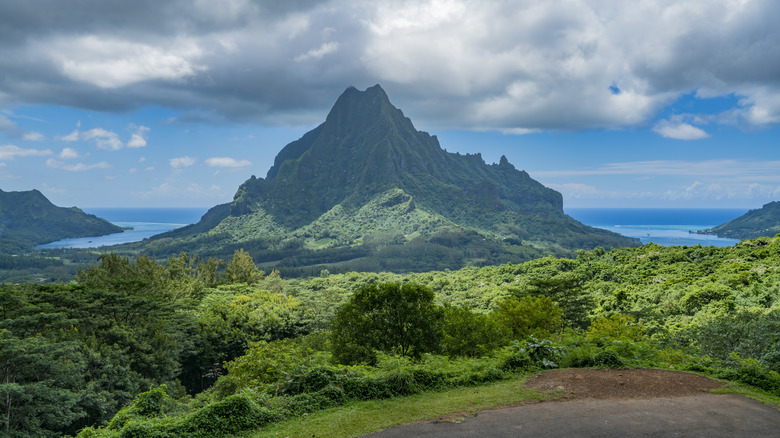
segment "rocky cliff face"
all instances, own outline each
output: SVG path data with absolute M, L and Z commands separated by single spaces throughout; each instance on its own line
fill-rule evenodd
M 472 222 L 476 210 L 484 209 L 543 215 L 563 215 L 561 194 L 543 186 L 529 177 L 527 173 L 517 170 L 503 157 L 499 165 L 486 165 L 479 155 L 459 155 L 444 151 L 435 137 L 415 129 L 411 121 L 392 105 L 384 91 L 378 85 L 361 92 L 353 88 L 347 89 L 337 101 L 324 123 L 287 146 L 280 152 L 265 179 L 251 178 L 240 187 L 233 203 L 231 213 L 235 215 L 247 214 L 260 205 L 279 222 L 293 228 L 306 225 L 339 204 L 359 207 L 379 193 L 398 188 L 413 198 L 418 206 L 455 222 Z M 486 211 L 479 216 L 490 216 L 492 212 Z

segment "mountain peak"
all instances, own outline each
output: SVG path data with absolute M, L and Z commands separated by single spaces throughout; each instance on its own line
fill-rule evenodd
M 326 118 L 325 125 L 340 130 L 349 130 L 362 129 L 377 123 L 407 123 L 411 126 L 411 121 L 405 118 L 402 112 L 391 104 L 386 92 L 378 84 L 368 88 L 364 91 L 360 91 L 352 86 L 348 87 L 337 100 Z
M 296 242 L 296 251 L 324 251 L 321 258 L 355 256 L 387 245 L 440 245 L 435 236 L 456 232 L 475 242 L 493 239 L 495 251 L 502 252 L 505 244 L 523 246 L 507 250 L 506 254 L 541 254 L 544 248 L 570 249 L 597 246 L 613 247 L 616 243 L 633 244 L 637 242 L 607 232 L 586 227 L 563 214 L 561 194 L 544 186 L 513 166 L 502 156 L 498 164 L 487 165 L 480 154 L 453 154 L 442 149 L 436 137 L 415 129 L 410 119 L 392 104 L 381 86 L 375 85 L 362 91 L 350 86 L 339 96 L 323 123 L 280 150 L 265 179 L 250 178 L 239 187 L 230 206 L 222 209 L 196 230 L 212 228 L 219 233 L 227 233 L 236 241 L 261 238 L 264 249 L 272 242 Z M 484 260 L 492 250 L 480 254 Z M 219 225 L 211 225 L 221 217 Z
M 405 117 L 402 111 L 394 106 L 381 86 L 377 84 L 362 91 L 350 86 L 339 96 L 326 118 L 325 122 L 299 139 L 285 146 L 276 157 L 266 176 L 268 180 L 275 178 L 285 163 L 297 160 L 307 153 L 328 157 L 338 157 L 355 159 L 354 155 L 366 152 L 365 148 L 379 144 L 383 138 L 400 136 L 404 137 L 415 136 L 419 134 L 409 118 Z M 435 146 L 438 150 L 438 144 L 434 138 Z

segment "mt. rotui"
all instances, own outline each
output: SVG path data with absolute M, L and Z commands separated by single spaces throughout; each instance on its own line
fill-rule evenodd
M 444 152 L 436 137 L 416 130 L 411 121 L 392 105 L 379 84 L 362 92 L 350 86 L 338 99 L 323 124 L 281 149 L 265 179 L 253 176 L 240 186 L 231 204 L 214 207 L 197 224 L 160 235 L 144 245 L 146 250 L 160 255 L 184 249 L 205 256 L 229 256 L 237 248 L 245 248 L 259 264 L 267 263 L 284 269 L 338 264 L 346 268 L 361 270 L 423 270 L 461 267 L 465 265 L 521 261 L 547 254 L 568 255 L 575 249 L 639 245 L 639 241 L 583 225 L 562 212 L 562 196 L 519 171 L 502 156 L 498 164 L 486 165 L 480 155 L 463 155 Z

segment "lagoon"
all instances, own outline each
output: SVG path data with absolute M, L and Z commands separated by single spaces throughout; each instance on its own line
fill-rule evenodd
M 587 225 L 615 232 L 630 237 L 639 238 L 643 244 L 652 243 L 664 246 L 702 245 L 707 246 L 731 246 L 740 241 L 736 239 L 720 238 L 714 235 L 696 234 L 696 231 L 705 230 L 729 221 L 746 213 L 748 209 L 710 208 L 687 209 L 673 208 L 569 208 L 564 211 L 572 217 Z
M 140 241 L 155 235 L 198 222 L 209 208 L 203 208 L 83 208 L 82 210 L 89 214 L 93 214 L 109 221 L 120 227 L 130 227 L 134 229 L 103 236 L 66 239 L 41 245 L 35 249 L 74 248 L 96 248 L 100 247 Z
M 626 236 L 639 238 L 643 244 L 651 242 L 664 246 L 681 245 L 698 245 L 731 246 L 739 241 L 735 239 L 727 239 L 709 235 L 694 234 L 697 231 L 711 228 L 740 216 L 748 211 L 747 209 L 729 209 L 723 208 L 693 209 L 611 208 L 566 208 L 565 213 L 587 225 L 612 231 Z M 105 236 L 62 240 L 38 246 L 39 249 L 65 248 L 90 248 L 134 242 L 190 224 L 196 223 L 209 208 L 83 208 L 85 212 L 101 217 L 121 227 L 134 227 L 132 230 Z

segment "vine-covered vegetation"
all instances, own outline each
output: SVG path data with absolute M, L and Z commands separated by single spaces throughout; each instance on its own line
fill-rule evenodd
M 0 343 L 2 426 L 7 436 L 228 436 L 344 403 L 492 382 L 538 369 L 560 367 L 664 367 L 702 372 L 780 393 L 780 236 L 746 241 L 732 247 L 646 247 L 580 252 L 575 259 L 545 257 L 527 263 L 410 274 L 348 272 L 304 278 L 284 278 L 276 271 L 261 273 L 247 252 L 237 251 L 228 264 L 181 254 L 160 263 L 145 257 L 132 260 L 115 255 L 102 256 L 99 264 L 81 270 L 73 283 L 56 285 L 4 285 L 0 290 Z

